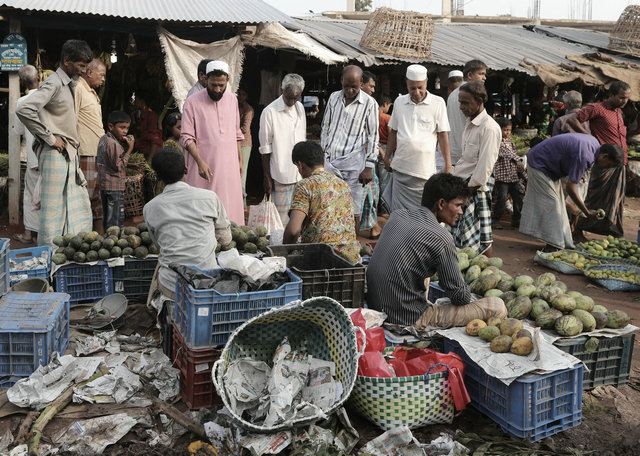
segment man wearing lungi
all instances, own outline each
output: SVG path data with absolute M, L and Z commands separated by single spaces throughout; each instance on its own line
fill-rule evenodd
M 329 97 L 322 122 L 321 133 L 321 145 L 326 155 L 325 168 L 346 182 L 350 186 L 357 230 L 360 224 L 364 195 L 363 187 L 373 180 L 373 172 L 378 154 L 378 122 L 379 118 L 377 102 L 370 96 L 361 90 L 363 74 L 362 69 L 354 65 L 348 65 L 343 69 L 341 81 L 343 89 L 332 93 Z
M 80 167 L 87 181 L 87 188 L 90 199 L 96 231 L 103 232 L 102 213 L 102 203 L 98 184 L 96 159 L 99 140 L 105 133 L 102 117 L 102 110 L 99 97 L 96 91 L 104 84 L 106 76 L 106 66 L 101 60 L 95 59 L 90 62 L 84 75 L 78 79 L 78 83 L 75 90 L 75 103 L 78 120 L 78 135 L 80 144 L 78 151 Z
M 592 136 L 579 133 L 567 133 L 549 138 L 533 147 L 527 155 L 528 167 L 528 184 L 524 200 L 520 228 L 521 232 L 546 242 L 545 252 L 574 247 L 569 220 L 566 209 L 562 179 L 566 177 L 568 194 L 587 219 L 595 221 L 597 208 L 588 208 L 579 193 L 578 186 L 583 176 L 596 163 L 600 169 L 609 169 L 623 164 L 623 151 L 619 147 L 609 144 L 602 145 Z
M 452 227 L 452 233 L 457 247 L 471 247 L 490 256 L 492 244 L 491 213 L 491 196 L 494 180 L 492 173 L 498 157 L 502 136 L 501 128 L 493 118 L 489 116 L 484 108 L 484 104 L 487 100 L 487 93 L 483 81 L 475 81 L 459 86 L 459 107 L 468 119 L 462 135 L 462 154 L 454 169 L 453 174 L 466 180 L 471 196 L 462 216 L 456 225 Z
M 41 246 L 51 244 L 54 237 L 68 233 L 75 233 L 92 230 L 92 218 L 91 207 L 84 176 L 79 166 L 78 148 L 77 115 L 75 110 L 74 93 L 77 78 L 85 73 L 88 64 L 93 58 L 92 51 L 86 42 L 79 40 L 68 40 L 63 44 L 59 69 L 45 80 L 41 87 L 17 105 L 16 114 L 25 126 L 35 137 L 34 149 L 39 157 L 39 167 L 41 174 L 40 199 L 40 228 L 38 232 L 38 241 Z
M 385 157 L 385 166 L 393 171 L 390 181 L 385 190 L 384 198 L 392 212 L 397 209 L 415 209 L 420 207 L 425 182 L 436 172 L 436 146 L 438 145 L 443 158 L 445 172 L 451 172 L 451 164 L 448 134 L 450 129 L 448 121 L 446 104 L 442 98 L 427 91 L 427 69 L 421 65 L 410 65 L 406 71 L 406 83 L 408 94 L 399 96 L 395 101 L 390 123 L 389 137 Z

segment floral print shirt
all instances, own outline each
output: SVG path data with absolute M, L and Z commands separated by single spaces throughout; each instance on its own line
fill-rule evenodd
M 294 192 L 290 210 L 298 210 L 306 214 L 302 229 L 301 238 L 303 243 L 323 243 L 331 245 L 339 254 L 352 264 L 360 262 L 360 246 L 356 238 L 351 192 L 349 186 L 342 180 L 322 168 L 313 172 L 313 174 L 297 183 Z

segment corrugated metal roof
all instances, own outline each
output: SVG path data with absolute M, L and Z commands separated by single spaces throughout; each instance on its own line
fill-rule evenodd
M 49 12 L 83 14 L 134 19 L 208 23 L 224 22 L 229 23 L 245 23 L 284 22 L 291 21 L 290 17 L 261 0 L 6 0 L 0 2 L 0 6 L 11 7 L 21 10 Z
M 607 49 L 609 42 L 609 34 L 604 32 L 566 27 L 544 26 L 536 26 L 532 29 L 537 32 L 541 32 L 572 42 L 602 49 Z
M 539 33 L 534 33 L 518 25 L 474 24 L 462 23 L 436 23 L 432 46 L 432 54 L 428 62 L 451 66 L 463 66 L 466 61 L 477 58 L 482 59 L 492 70 L 503 70 L 512 69 L 523 72 L 530 73 L 518 64 L 525 58 L 543 64 L 569 63 L 565 56 L 593 52 L 596 48 L 566 41 Z M 351 59 L 360 61 L 367 65 L 366 59 L 376 57 L 387 60 L 399 60 L 392 57 L 382 56 L 359 45 L 360 40 L 366 26 L 366 21 L 348 21 L 319 19 L 297 19 L 293 25 L 308 33 L 313 37 L 334 51 L 345 55 Z

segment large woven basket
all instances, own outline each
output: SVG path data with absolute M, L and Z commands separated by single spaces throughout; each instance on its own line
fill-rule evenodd
M 217 392 L 223 403 L 229 410 L 233 421 L 239 426 L 252 432 L 269 433 L 310 424 L 322 418 L 322 416 L 306 417 L 290 421 L 274 426 L 261 426 L 247 421 L 232 410 L 226 393 L 223 376 L 230 363 L 236 359 L 247 357 L 266 362 L 271 365 L 274 352 L 285 336 L 288 338 L 293 350 L 303 350 L 316 358 L 333 361 L 336 365 L 336 379 L 342 383 L 343 389 L 342 396 L 330 410 L 323 410 L 327 416 L 343 405 L 350 395 L 355 382 L 360 354 L 357 349 L 356 336 L 357 329 L 352 323 L 344 308 L 335 300 L 324 297 L 317 297 L 302 302 L 297 301 L 266 312 L 246 322 L 233 332 L 223 350 L 221 357 L 213 366 L 212 375 Z
M 433 21 L 430 15 L 409 11 L 400 11 L 389 8 L 379 8 L 373 14 L 368 22 L 360 42 L 360 45 L 390 56 L 401 58 L 421 60 L 428 58 L 431 54 L 431 47 L 434 29 Z
M 640 284 L 634 283 L 627 281 L 612 278 L 611 279 L 594 278 L 592 272 L 600 270 L 615 270 L 629 272 L 634 272 L 640 275 L 640 267 L 630 265 L 616 264 L 611 263 L 609 264 L 604 264 L 588 268 L 584 271 L 584 275 L 596 283 L 611 291 L 640 291 Z
M 640 55 L 640 5 L 628 5 L 622 13 L 609 37 L 609 48 L 619 51 L 626 52 L 631 54 Z
M 133 217 L 142 215 L 144 204 L 144 190 L 143 186 L 144 174 L 136 174 L 138 175 L 128 176 L 125 179 L 124 205 L 125 217 Z
M 358 376 L 349 403 L 351 408 L 384 430 L 389 430 L 403 426 L 407 426 L 412 429 L 431 424 L 447 424 L 452 422 L 455 414 L 454 403 L 448 380 L 448 372 L 438 372 L 419 376 L 384 378 Z

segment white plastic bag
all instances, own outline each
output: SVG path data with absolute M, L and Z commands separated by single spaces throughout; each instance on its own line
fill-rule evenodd
M 261 203 L 257 205 L 252 205 L 249 209 L 248 226 L 252 228 L 256 228 L 259 226 L 264 226 L 270 236 L 270 244 L 274 245 L 282 243 L 282 237 L 284 230 L 279 214 L 275 205 L 270 198 L 265 197 Z

